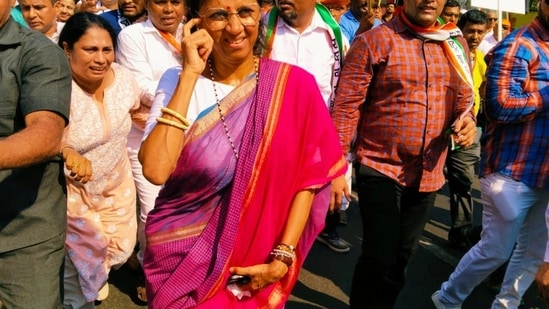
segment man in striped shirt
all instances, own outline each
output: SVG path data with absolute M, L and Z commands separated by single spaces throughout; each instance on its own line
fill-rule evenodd
M 404 0 L 404 11 L 390 21 L 357 36 L 346 57 L 332 113 L 345 155 L 353 138 L 357 134 L 355 149 L 357 185 L 364 234 L 361 255 L 355 269 L 350 298 L 351 308 L 392 308 L 405 281 L 405 270 L 409 260 L 415 251 L 438 189 L 445 183 L 443 171 L 449 140 L 446 132 L 450 132 L 455 142 L 463 147 L 470 146 L 476 133 L 476 124 L 471 110 L 473 97 L 471 76 L 467 58 L 467 45 L 455 24 L 442 25 L 437 22 L 446 0 Z M 339 202 L 342 192 L 349 193 L 342 178 L 332 182 L 332 187 L 335 203 Z
M 511 257 L 500 292 L 494 300 L 492 308 L 517 308 L 524 293 L 533 281 L 536 270 L 543 260 L 547 239 L 544 217 L 549 199 L 549 0 L 542 0 L 537 18 L 527 26 L 511 34 L 502 41 L 487 55 L 488 65 L 485 104 L 485 113 L 488 120 L 485 136 L 483 136 L 480 180 L 483 200 L 483 224 L 482 239 L 464 256 L 447 282 L 443 283 L 440 292 L 433 295 L 433 301 L 438 304 L 437 308 L 458 308 L 471 291 L 492 272 Z M 545 261 L 549 263 L 549 254 L 545 254 Z

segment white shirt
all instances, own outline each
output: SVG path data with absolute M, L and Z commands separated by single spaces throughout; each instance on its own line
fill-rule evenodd
M 58 22 L 57 20 L 56 24 L 57 22 L 56 28 L 56 32 L 50 37 L 48 37 L 53 43 L 58 44 L 59 36 L 62 30 L 65 25 L 65 23 L 63 22 Z
M 120 64 L 132 71 L 137 81 L 140 91 L 141 102 L 148 104 L 153 101 L 155 92 L 159 81 L 163 73 L 169 68 L 181 65 L 180 56 L 176 51 L 160 34 L 150 20 L 131 25 L 123 29 L 118 36 L 118 48 L 116 54 L 116 61 Z M 182 34 L 182 23 L 178 28 L 175 40 L 180 43 Z
M 170 69 L 166 71 L 158 83 L 158 87 L 146 124 L 143 140 L 148 136 L 157 123 L 156 118 L 162 116 L 161 109 L 167 106 L 177 86 L 181 70 L 181 66 Z M 189 105 L 186 117 L 192 123 L 197 119 L 200 113 L 210 108 L 217 108 L 215 92 L 211 80 L 200 75 L 194 88 Z M 215 82 L 215 86 L 220 101 L 236 87 L 216 82 Z
M 495 39 L 493 30 L 491 31 L 486 33 L 486 34 L 483 40 L 479 45 L 478 48 L 485 55 L 487 55 L 490 50 L 496 45 L 497 45 L 498 41 Z
M 270 58 L 276 60 L 299 66 L 312 74 L 315 78 L 327 107 L 329 107 L 329 99 L 333 89 L 332 82 L 334 58 L 329 30 L 319 13 L 315 10 L 313 18 L 310 25 L 301 34 L 279 17 L 278 20 Z M 268 14 L 264 19 L 264 24 L 268 25 Z

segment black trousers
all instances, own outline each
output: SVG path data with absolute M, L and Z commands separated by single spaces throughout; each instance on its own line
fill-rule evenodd
M 419 192 L 417 188 L 405 188 L 393 180 L 371 168 L 359 164 L 356 169 L 357 175 L 357 186 L 363 229 L 363 235 L 362 252 L 355 268 L 350 297 L 350 307 L 356 309 L 386 309 L 393 308 L 400 291 L 404 285 L 407 265 L 410 259 L 417 250 L 419 240 L 435 200 L 436 192 Z

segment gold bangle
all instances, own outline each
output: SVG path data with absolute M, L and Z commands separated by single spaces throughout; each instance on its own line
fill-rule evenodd
M 190 123 L 184 116 L 177 112 L 169 108 L 165 107 L 161 109 L 162 112 L 170 115 L 178 119 L 184 125 L 188 127 L 190 126 Z
M 158 121 L 157 122 L 165 124 L 171 126 L 175 127 L 184 131 L 188 129 L 188 126 L 186 126 L 178 122 L 163 118 L 159 117 L 155 119 Z

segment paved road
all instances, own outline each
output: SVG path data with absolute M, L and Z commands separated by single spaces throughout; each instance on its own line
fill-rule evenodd
M 301 273 L 299 280 L 286 307 L 288 309 L 304 309 L 321 308 L 338 309 L 348 308 L 348 301 L 353 269 L 359 254 L 361 238 L 361 225 L 358 207 L 354 204 L 348 211 L 348 218 L 349 224 L 339 229 L 340 235 L 350 243 L 352 247 L 351 252 L 344 254 L 335 253 L 319 242 L 314 245 Z M 439 288 L 441 283 L 446 280 L 459 260 L 463 252 L 447 246 L 445 241 L 449 223 L 448 201 L 448 191 L 444 188 L 438 195 L 430 220 L 426 226 L 419 251 L 409 266 L 408 280 L 396 305 L 396 309 L 432 309 L 430 295 Z M 135 298 L 135 275 L 125 270 L 112 271 L 110 281 L 111 293 L 108 299 L 96 307 L 100 309 L 122 309 L 147 308 Z M 494 295 L 485 285 L 481 283 L 464 304 L 463 309 L 480 309 L 489 308 Z M 536 289 L 533 285 L 524 297 L 525 304 L 522 308 L 526 309 L 545 308 L 537 293 Z M 475 220 L 479 220 L 481 209 L 477 182 L 475 188 Z

